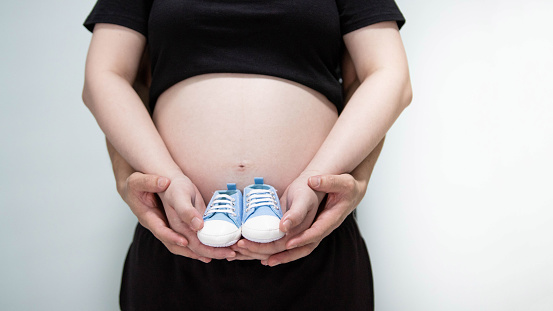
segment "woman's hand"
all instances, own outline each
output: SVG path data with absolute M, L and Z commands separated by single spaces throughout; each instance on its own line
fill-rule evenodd
M 291 210 L 286 214 L 289 218 L 283 217 L 283 222 L 289 219 L 293 225 L 307 210 L 303 223 L 289 231 L 283 239 L 270 243 L 264 244 L 256 243 L 243 239 L 231 248 L 238 252 L 236 259 L 259 259 L 265 265 L 273 266 L 293 261 L 308 255 L 318 246 L 321 241 L 340 225 L 344 220 L 358 205 L 364 196 L 372 170 L 382 146 L 383 140 L 371 157 L 367 158 L 352 174 L 330 175 L 320 175 L 308 177 L 307 183 L 310 188 L 316 191 L 318 200 L 320 193 L 328 193 L 325 205 L 315 219 L 312 225 L 305 230 L 305 223 L 311 223 L 310 218 L 313 209 L 311 204 L 315 201 L 306 200 L 308 196 L 301 195 L 297 197 L 303 203 L 291 206 Z M 303 191 L 302 187 L 292 188 L 293 192 L 287 191 L 286 200 L 293 200 L 297 203 L 296 197 L 292 198 L 296 191 Z M 291 212 L 294 207 L 299 207 L 299 211 Z
M 326 175 L 310 177 L 308 181 L 309 186 L 314 190 L 321 192 L 328 193 L 325 206 L 317 216 L 310 228 L 292 237 L 286 244 L 287 251 L 272 255 L 262 263 L 272 266 L 282 263 L 286 263 L 309 255 L 319 244 L 323 238 L 327 237 L 330 233 L 340 226 L 345 219 L 358 205 L 362 199 L 366 191 L 366 184 L 358 182 L 351 174 L 342 174 L 340 175 Z
M 207 246 L 201 243 L 197 237 L 197 231 L 203 227 L 202 213 L 205 211 L 205 203 L 197 187 L 186 176 L 182 175 L 177 177 L 173 177 L 169 186 L 165 192 L 159 194 L 165 210 L 165 214 L 167 218 L 170 228 L 185 237 L 187 241 L 187 248 L 191 250 L 196 256 L 204 258 L 224 259 L 225 258 L 234 258 L 237 254 L 229 248 L 217 248 Z
M 188 240 L 167 226 L 167 219 L 163 212 L 161 203 L 155 193 L 160 193 L 166 190 L 170 184 L 170 180 L 164 177 L 134 172 L 121 184 L 117 187 L 122 198 L 127 204 L 138 219 L 141 225 L 151 231 L 154 236 L 164 244 L 171 253 L 191 258 L 200 260 L 207 263 L 212 259 L 199 256 L 187 247 Z
M 306 178 L 303 174 L 290 185 L 281 199 L 281 205 L 289 207 L 281 222 L 281 229 L 287 233 L 285 237 L 274 242 L 263 244 L 252 242 L 244 239 L 240 241 L 232 248 L 239 253 L 235 259 L 259 259 L 265 265 L 273 266 L 299 259 L 308 255 L 318 246 L 320 242 L 341 224 L 344 220 L 357 206 L 366 192 L 367 184 L 364 179 L 359 181 L 349 174 L 340 175 L 319 175 Z M 313 221 L 324 193 L 329 193 L 324 207 Z
M 317 212 L 320 203 L 324 196 L 324 193 L 317 193 L 309 187 L 307 181 L 309 177 L 310 173 L 304 172 L 289 185 L 280 198 L 280 202 L 281 206 L 285 212 L 280 223 L 280 230 L 286 233 L 284 237 L 276 241 L 268 243 L 256 243 L 243 238 L 234 245 L 230 247 L 238 253 L 236 259 L 256 259 L 266 261 L 272 255 L 286 250 L 288 240 L 292 237 L 306 230 L 310 227 Z

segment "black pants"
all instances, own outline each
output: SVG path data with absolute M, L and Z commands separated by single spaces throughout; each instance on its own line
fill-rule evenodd
M 308 256 L 293 262 L 272 267 L 263 266 L 258 260 L 238 261 L 214 260 L 208 264 L 173 254 L 145 228 L 140 225 L 136 227 L 134 238 L 125 262 L 120 297 L 121 310 L 189 310 L 216 311 L 233 310 L 245 311 L 252 310 L 373 310 L 373 288 L 371 268 L 367 250 L 354 218 L 351 214 L 346 219 L 343 224 L 321 242 L 317 248 Z

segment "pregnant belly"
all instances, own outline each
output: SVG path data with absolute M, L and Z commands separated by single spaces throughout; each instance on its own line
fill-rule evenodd
M 302 171 L 313 157 L 328 134 L 337 119 L 336 109 L 323 95 L 299 84 L 286 80 L 268 76 L 245 74 L 206 74 L 187 79 L 171 87 L 159 97 L 153 116 L 156 125 L 174 160 L 199 189 L 207 204 L 215 190 L 226 189 L 226 183 L 235 182 L 240 190 L 253 183 L 253 177 L 264 177 L 266 183 L 273 185 L 280 195 Z

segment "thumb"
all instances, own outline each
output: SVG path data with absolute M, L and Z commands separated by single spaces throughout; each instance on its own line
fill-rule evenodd
M 328 193 L 341 193 L 347 190 L 352 186 L 353 181 L 351 176 L 347 175 L 316 175 L 318 176 L 313 176 L 308 179 L 308 184 L 313 190 Z
M 152 193 L 157 193 L 165 191 L 171 182 L 168 178 L 160 176 L 147 174 L 134 175 L 136 177 L 129 179 L 129 187 L 134 190 Z
M 282 219 L 280 223 L 280 230 L 283 232 L 288 232 L 294 227 L 302 223 L 309 211 L 309 202 L 308 198 L 304 196 L 305 197 L 301 197 L 295 198 L 289 202 L 290 206 L 288 210 Z

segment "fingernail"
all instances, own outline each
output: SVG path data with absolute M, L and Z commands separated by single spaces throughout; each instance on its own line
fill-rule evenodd
M 284 230 L 286 232 L 288 232 L 292 224 L 292 222 L 288 219 L 286 220 L 285 220 L 283 224 Z
M 266 260 L 262 260 L 261 263 L 262 265 L 267 266 L 268 262 Z
M 316 188 L 320 186 L 320 183 L 321 181 L 320 177 L 316 176 L 314 177 L 310 177 L 310 179 L 312 186 Z
M 201 257 L 200 260 L 205 263 L 209 263 L 210 261 L 210 259 L 208 258 Z
M 167 185 L 168 182 L 167 178 L 161 177 L 159 178 L 158 179 L 158 187 L 163 188 Z
M 272 267 L 274 267 L 280 264 L 280 262 L 275 262 L 272 264 L 269 265 Z
M 236 257 L 236 253 L 234 252 L 230 253 L 229 254 L 227 257 L 228 258 L 232 258 Z
M 195 217 L 194 217 L 191 222 L 191 226 L 193 230 L 199 230 L 201 226 L 201 222 L 199 218 Z
M 177 245 L 181 247 L 185 247 L 185 245 L 181 242 L 177 242 Z
M 245 248 L 245 242 L 241 241 L 238 241 L 235 245 L 240 248 Z

